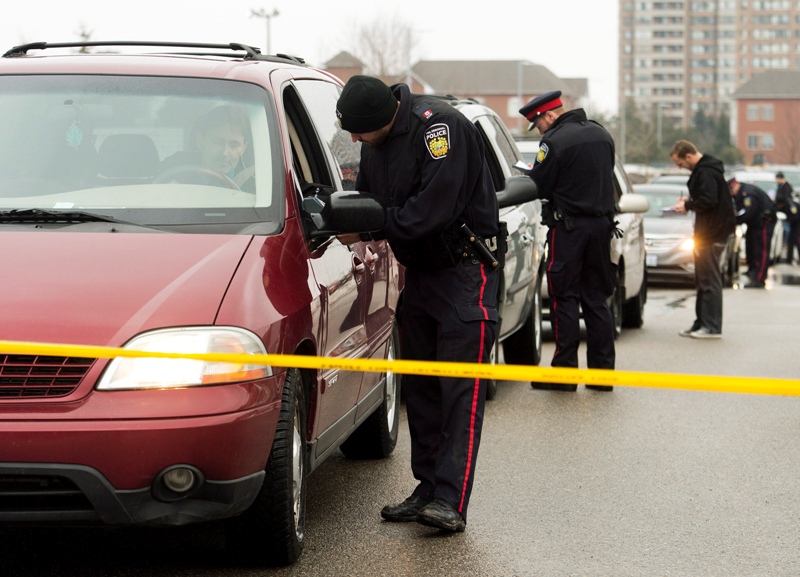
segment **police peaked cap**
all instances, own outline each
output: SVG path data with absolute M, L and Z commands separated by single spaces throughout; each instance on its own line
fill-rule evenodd
M 336 112 L 342 129 L 352 133 L 369 133 L 380 129 L 390 124 L 397 110 L 398 101 L 388 86 L 378 78 L 362 75 L 355 75 L 347 81 L 337 102 Z
M 548 111 L 563 106 L 563 104 L 560 98 L 562 93 L 561 91 L 552 91 L 541 95 L 533 99 L 520 109 L 519 113 L 526 117 L 527 120 L 532 123 L 528 130 L 532 130 L 534 126 L 533 124 L 538 117 Z

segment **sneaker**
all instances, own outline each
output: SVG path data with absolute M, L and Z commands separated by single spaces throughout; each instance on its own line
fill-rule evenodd
M 696 339 L 721 339 L 721 333 L 714 333 L 705 328 L 701 328 L 697 330 L 692 332 L 691 332 L 689 336 Z
M 752 281 L 745 284 L 743 288 L 757 288 L 761 289 L 765 288 L 765 283 L 763 282 L 758 282 Z
M 684 330 L 680 331 L 678 334 L 683 337 L 690 337 L 692 333 L 699 329 L 692 327 L 691 328 Z

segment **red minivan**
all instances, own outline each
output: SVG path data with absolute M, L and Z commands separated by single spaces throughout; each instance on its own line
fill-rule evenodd
M 0 340 L 117 347 L 142 351 L 305 355 L 357 359 L 392 359 L 398 344 L 395 316 L 404 274 L 384 240 L 342 245 L 336 234 L 379 230 L 386 216 L 379 202 L 352 191 L 361 151 L 334 117 L 341 81 L 290 56 L 266 56 L 250 46 L 176 43 L 84 42 L 17 46 L 0 58 L 0 236 Z M 113 360 L 39 354 L 34 344 L 28 354 L 0 354 L 0 523 L 176 525 L 225 518 L 229 546 L 244 557 L 269 565 L 296 561 L 304 545 L 306 475 L 339 448 L 349 457 L 388 456 L 397 441 L 400 390 L 397 375 L 149 357 L 120 357 Z

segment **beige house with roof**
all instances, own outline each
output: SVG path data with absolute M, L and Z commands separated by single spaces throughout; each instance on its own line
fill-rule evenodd
M 588 98 L 588 79 L 583 78 L 569 79 L 559 78 L 544 66 L 524 61 L 511 60 L 495 61 L 427 61 L 423 60 L 412 66 L 409 76 L 382 79 L 389 84 L 404 82 L 409 84 L 413 92 L 443 95 L 448 94 L 463 98 L 471 98 L 493 109 L 502 119 L 514 135 L 527 134 L 528 123 L 518 112 L 519 108 L 534 97 L 553 90 L 561 90 L 566 109 L 584 106 Z M 341 52 L 325 64 L 324 68 L 346 82 L 351 76 L 363 73 L 364 64 L 348 52 Z

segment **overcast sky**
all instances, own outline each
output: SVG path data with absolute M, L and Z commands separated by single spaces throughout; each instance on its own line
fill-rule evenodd
M 15 45 L 35 41 L 60 42 L 77 40 L 82 25 L 90 32 L 93 40 L 149 40 L 223 43 L 240 42 L 257 46 L 266 51 L 267 19 L 251 17 L 251 9 L 277 10 L 279 15 L 270 19 L 272 52 L 301 56 L 310 64 L 320 66 L 342 50 L 351 50 L 357 45 L 352 35 L 356 29 L 380 19 L 399 21 L 412 28 L 417 37 L 411 60 L 525 60 L 545 66 L 560 77 L 583 77 L 589 79 L 591 108 L 605 112 L 617 113 L 618 0 L 504 0 L 454 1 L 407 0 L 400 2 L 357 0 L 140 0 L 134 2 L 120 2 L 113 0 L 54 0 L 26 1 L 5 0 L 0 20 L 0 47 L 3 52 Z

